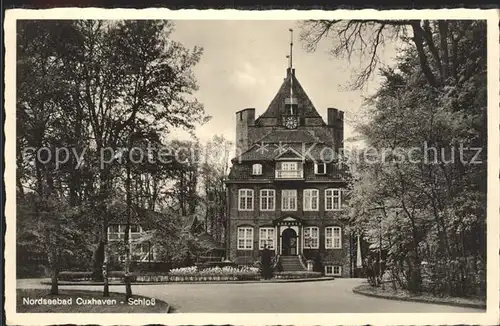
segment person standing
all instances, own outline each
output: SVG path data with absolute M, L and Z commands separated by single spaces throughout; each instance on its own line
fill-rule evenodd
M 272 276 L 272 269 L 271 262 L 272 258 L 271 256 L 271 252 L 268 248 L 267 245 L 264 245 L 264 249 L 263 249 L 261 258 L 262 270 L 262 275 L 265 280 L 270 279 Z

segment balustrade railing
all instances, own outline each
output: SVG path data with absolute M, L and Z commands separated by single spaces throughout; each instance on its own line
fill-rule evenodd
M 275 175 L 277 179 L 290 179 L 303 178 L 303 170 L 276 170 L 276 175 Z

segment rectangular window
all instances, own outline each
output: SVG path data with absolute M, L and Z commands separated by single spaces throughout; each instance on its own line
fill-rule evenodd
M 303 210 L 306 211 L 317 211 L 319 207 L 319 191 L 316 189 L 305 189 L 304 191 L 303 206 L 304 204 Z
M 336 266 L 328 265 L 326 266 L 325 267 L 325 275 L 328 275 L 341 276 L 341 266 Z
M 315 174 L 321 175 L 326 174 L 326 164 L 324 163 L 315 163 Z
M 263 247 L 266 245 L 268 249 L 273 250 L 275 249 L 275 229 L 273 228 L 260 228 L 259 247 L 261 250 L 265 248 Z
M 263 211 L 274 211 L 275 209 L 275 190 L 273 189 L 264 189 L 260 190 L 260 210 Z
M 285 211 L 293 211 L 297 210 L 297 190 L 293 190 L 287 189 L 289 190 L 282 190 L 282 210 Z
M 305 227 L 304 230 L 304 249 L 318 249 L 319 247 L 319 228 L 317 227 Z
M 140 238 L 141 234 L 140 236 L 141 229 L 139 225 L 131 225 L 130 228 L 130 238 L 132 239 L 136 239 Z
M 112 241 L 115 240 L 120 240 L 121 236 L 120 231 L 120 226 L 117 224 L 113 224 L 108 227 L 108 240 Z
M 124 240 L 126 227 L 126 224 L 113 224 L 108 227 L 108 240 Z M 135 224 L 131 224 L 129 230 L 129 239 L 133 240 L 134 239 L 140 238 L 140 235 L 141 229 L 140 225 Z
M 238 228 L 238 235 L 237 239 L 238 243 L 238 250 L 252 250 L 253 248 L 253 228 L 251 227 L 242 227 Z
M 253 164 L 252 169 L 252 174 L 255 175 L 261 175 L 262 173 L 262 165 L 260 164 Z
M 242 211 L 252 211 L 253 209 L 253 203 L 254 191 L 251 189 L 240 189 L 239 192 L 239 210 Z
M 279 162 L 276 166 L 276 178 L 281 179 L 286 179 L 303 178 L 303 174 L 302 163 L 296 162 Z
M 341 228 L 339 227 L 326 227 L 325 238 L 325 248 L 328 249 L 341 249 L 342 247 L 341 242 L 342 244 L 341 237 Z
M 330 211 L 336 210 L 340 210 L 341 208 L 341 189 L 326 189 L 325 192 L 325 210 Z
M 281 165 L 281 170 L 284 171 L 297 171 L 298 169 L 298 163 L 296 162 L 282 162 Z

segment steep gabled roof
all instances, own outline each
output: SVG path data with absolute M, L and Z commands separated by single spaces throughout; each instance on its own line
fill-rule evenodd
M 285 114 L 287 114 L 287 110 L 285 102 L 287 98 L 290 98 L 290 88 L 292 88 L 293 93 L 293 97 L 297 99 L 298 107 L 298 113 L 300 116 L 309 117 L 321 118 L 320 114 L 319 114 L 298 80 L 295 76 L 295 69 L 291 70 L 287 69 L 287 75 L 277 93 L 265 112 L 256 120 L 256 124 L 258 124 L 259 120 L 265 118 L 273 118 L 280 117 Z

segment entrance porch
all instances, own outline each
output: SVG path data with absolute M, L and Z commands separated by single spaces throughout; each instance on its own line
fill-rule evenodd
M 276 254 L 283 256 L 295 256 L 301 254 L 303 249 L 302 246 L 302 221 L 295 217 L 290 216 L 286 216 L 281 218 L 274 221 L 275 228 L 278 235 L 277 239 Z

